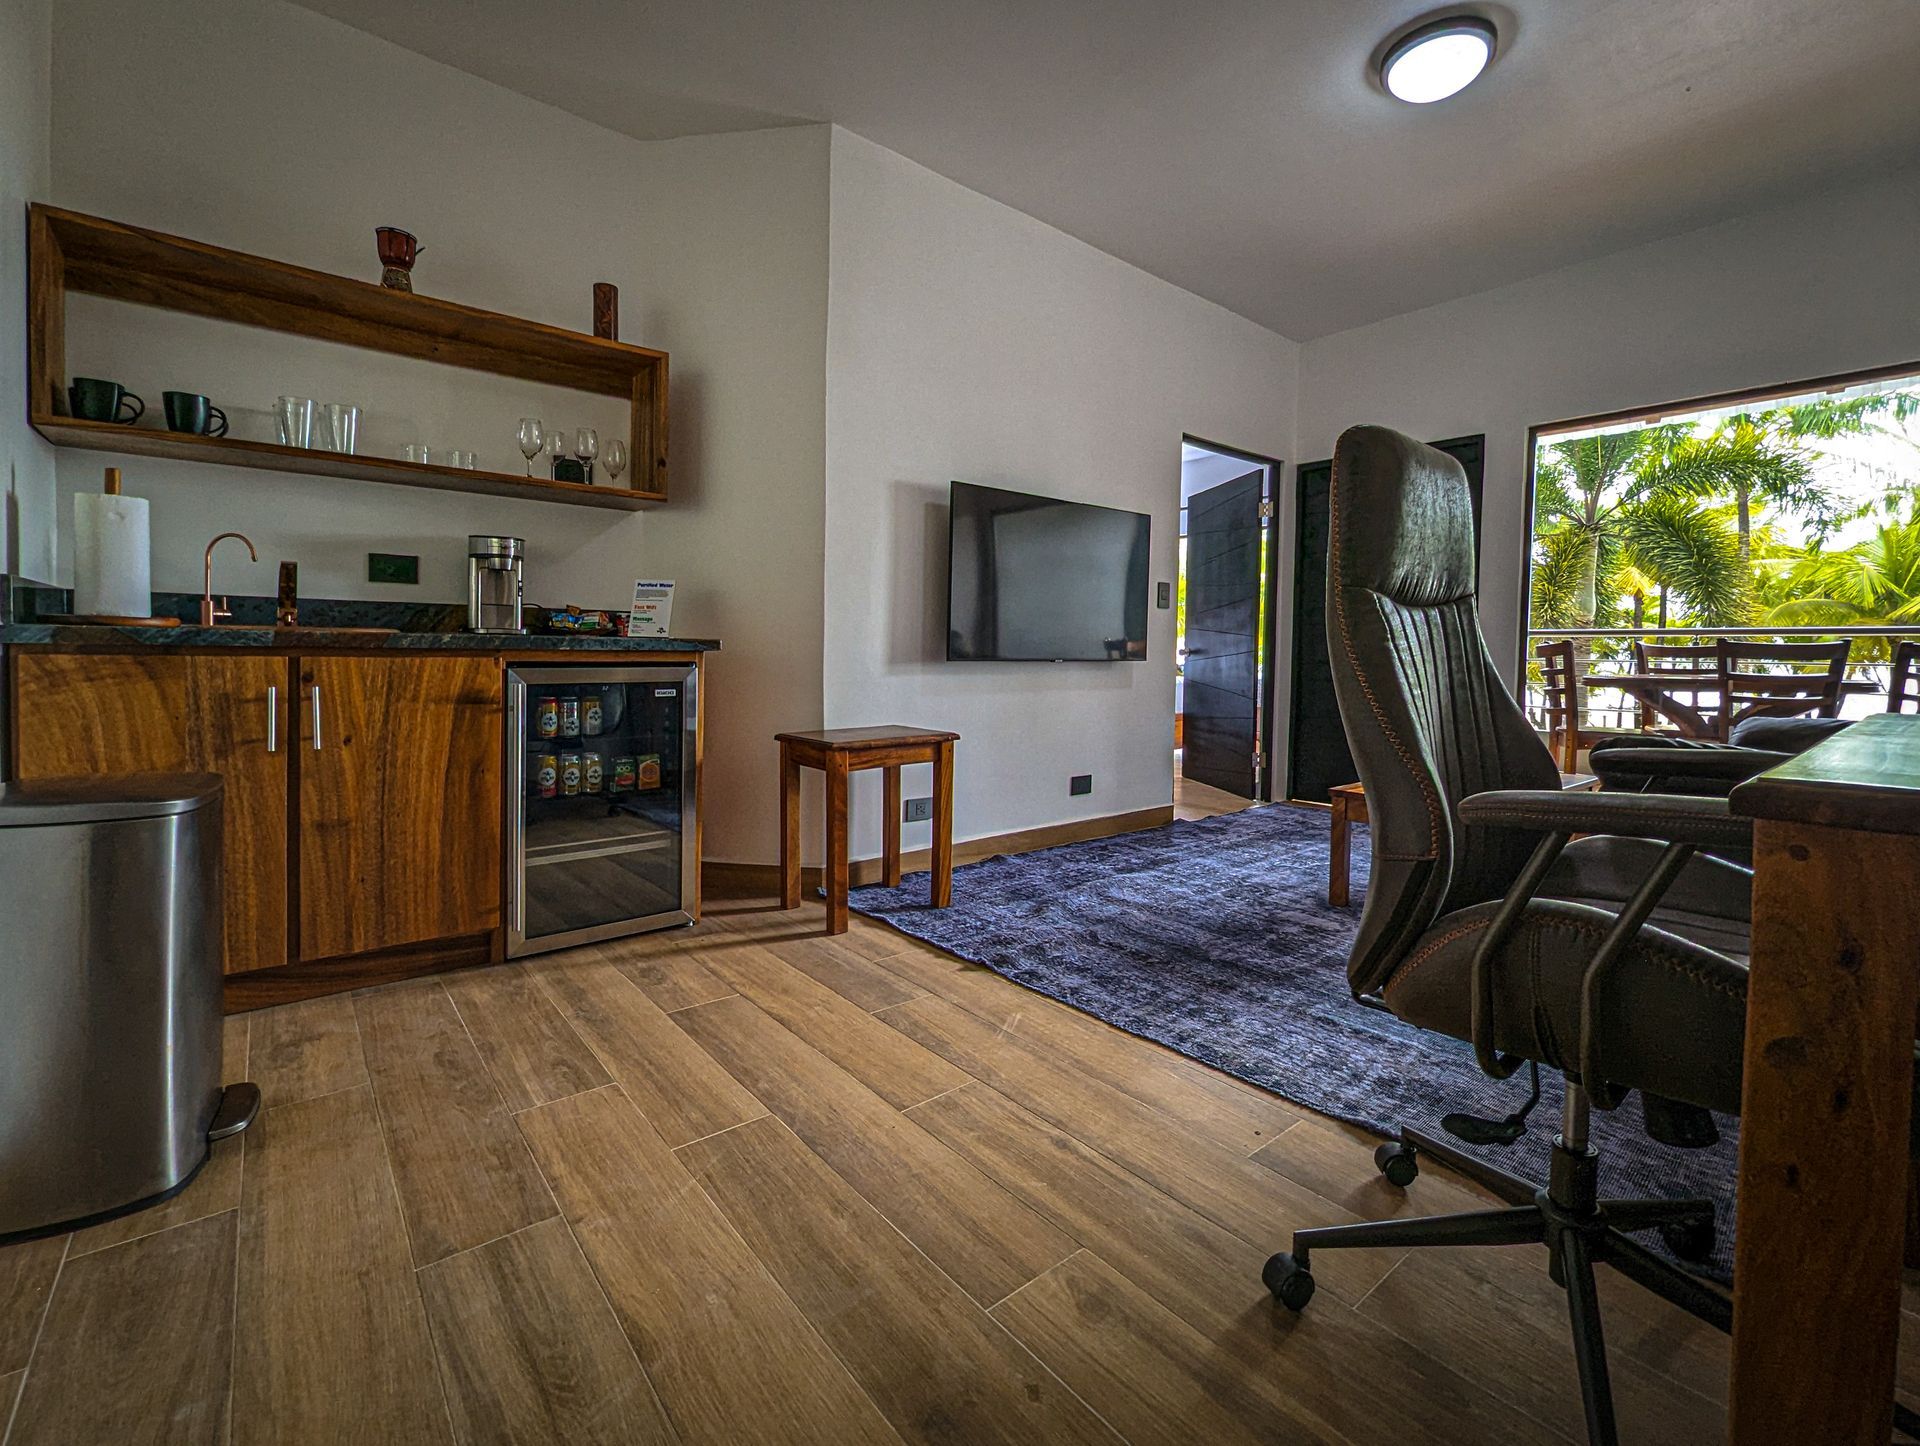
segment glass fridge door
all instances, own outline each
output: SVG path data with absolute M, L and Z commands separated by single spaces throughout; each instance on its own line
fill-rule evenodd
M 691 667 L 598 668 L 582 666 L 510 670 L 516 788 L 508 826 L 513 848 L 508 953 L 518 955 L 689 921 L 694 868 L 693 775 L 696 671 Z

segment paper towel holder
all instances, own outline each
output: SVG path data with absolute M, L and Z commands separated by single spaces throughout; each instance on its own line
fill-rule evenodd
M 155 627 L 178 626 L 179 619 L 150 618 L 151 595 L 147 582 L 147 503 L 142 499 L 122 496 L 120 468 L 106 467 L 102 494 L 75 493 L 75 583 L 72 606 L 84 608 L 93 603 L 91 611 L 42 615 L 41 621 L 56 623 Z M 91 543 L 84 522 L 97 529 L 112 522 L 124 529 L 129 522 L 135 524 L 138 538 L 137 555 L 102 557 L 98 540 Z M 124 601 L 134 604 L 123 612 L 113 605 L 122 601 L 116 597 L 103 608 L 100 581 L 103 569 L 125 573 L 126 579 L 142 579 L 132 585 L 139 598 L 126 597 Z M 122 506 L 117 521 L 112 503 L 100 508 L 110 498 Z

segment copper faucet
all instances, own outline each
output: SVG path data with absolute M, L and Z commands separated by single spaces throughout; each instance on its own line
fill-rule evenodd
M 220 541 L 229 538 L 237 539 L 247 546 L 252 560 L 258 562 L 258 554 L 250 539 L 237 532 L 224 532 L 214 537 L 207 546 L 204 557 L 203 596 L 200 607 L 200 625 L 204 627 L 214 626 L 219 618 L 231 618 L 232 614 L 228 605 L 228 598 L 223 596 L 216 607 L 211 592 L 211 561 L 214 549 Z

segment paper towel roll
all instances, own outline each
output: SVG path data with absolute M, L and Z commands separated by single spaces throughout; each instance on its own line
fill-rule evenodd
M 74 496 L 74 612 L 84 615 L 146 617 L 152 614 L 149 513 L 148 500 L 131 496 L 76 492 Z

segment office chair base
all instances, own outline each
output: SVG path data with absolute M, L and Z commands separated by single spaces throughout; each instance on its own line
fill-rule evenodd
M 1548 1248 L 1550 1277 L 1564 1290 L 1591 1446 L 1616 1446 L 1617 1434 L 1593 1267 L 1605 1264 L 1724 1330 L 1731 1328 L 1731 1306 L 1727 1298 L 1637 1244 L 1627 1232 L 1654 1230 L 1698 1231 L 1713 1221 L 1710 1201 L 1612 1200 L 1598 1198 L 1598 1153 L 1584 1143 L 1583 1127 L 1570 1145 L 1565 1135 L 1555 1136 L 1550 1183 L 1542 1190 L 1474 1160 L 1468 1174 L 1514 1202 L 1504 1207 L 1456 1214 L 1317 1228 L 1294 1232 L 1291 1250 L 1271 1256 L 1263 1270 L 1263 1281 L 1282 1306 L 1303 1311 L 1316 1292 L 1310 1259 L 1315 1250 L 1350 1248 L 1423 1248 L 1432 1246 L 1538 1244 Z M 1437 1142 L 1407 1131 L 1399 1142 L 1381 1147 L 1375 1159 L 1383 1174 L 1417 1175 L 1418 1156 L 1427 1152 L 1450 1164 L 1467 1159 Z M 1578 1109 L 1584 1127 L 1584 1098 Z
M 1464 1152 L 1450 1142 L 1414 1129 L 1402 1128 L 1398 1141 L 1399 1153 L 1412 1156 L 1415 1162 L 1412 1175 L 1417 1177 L 1419 1157 L 1429 1156 L 1452 1171 L 1465 1177 L 1489 1193 L 1511 1205 L 1532 1205 L 1537 1188 L 1535 1183 L 1500 1169 Z M 1380 1168 L 1382 1155 L 1393 1147 L 1393 1141 L 1376 1149 L 1376 1166 Z M 1382 1168 L 1390 1183 L 1401 1184 L 1391 1173 Z

